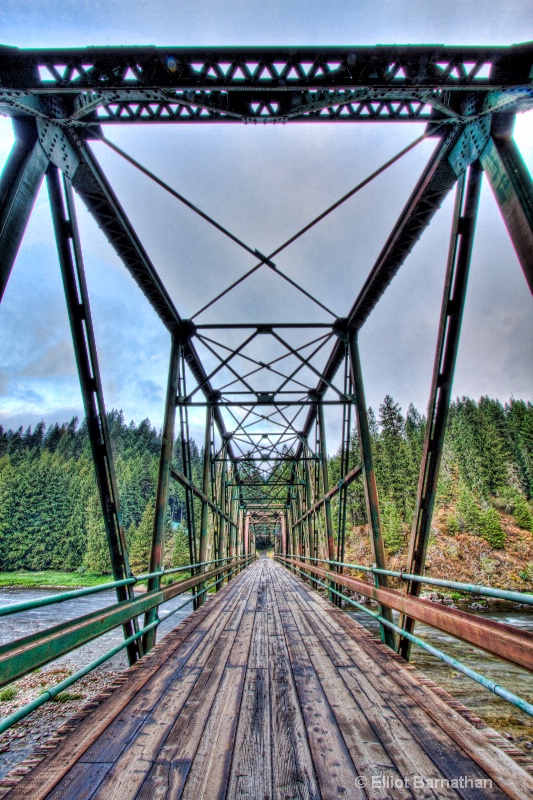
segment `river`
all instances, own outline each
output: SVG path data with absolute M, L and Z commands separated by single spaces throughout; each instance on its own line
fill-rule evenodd
M 490 725 L 514 740 L 517 745 L 527 752 L 533 750 L 533 726 L 531 717 L 426 651 L 413 644 L 410 662 Z M 476 648 L 422 623 L 416 623 L 415 635 L 529 702 L 533 704 L 533 680 L 529 671 L 491 656 Z M 487 611 L 476 611 L 470 612 L 533 632 L 533 608 L 510 608 L 511 604 L 494 602 Z M 379 624 L 363 611 L 348 612 L 351 617 L 379 636 Z M 462 610 L 470 610 L 462 605 Z M 395 622 L 398 615 L 394 612 Z
M 0 619 L 0 645 L 116 603 L 116 595 L 114 589 L 76 598 L 65 602 L 46 606 Z M 78 670 L 118 644 L 123 640 L 122 628 L 119 627 L 58 659 L 55 663 L 67 662 Z M 158 639 L 167 634 L 192 612 L 192 602 L 169 617 L 171 612 L 190 598 L 191 594 L 182 594 L 165 603 L 160 609 L 159 617 L 162 621 L 158 628 Z M 48 597 L 60 592 L 54 589 L 29 589 L 14 587 L 12 588 L 0 588 L 0 606 Z M 127 652 L 123 650 L 106 663 L 115 669 L 124 669 L 128 667 Z

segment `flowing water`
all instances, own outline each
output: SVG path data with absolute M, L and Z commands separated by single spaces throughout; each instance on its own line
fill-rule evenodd
M 413 644 L 410 662 L 489 724 L 514 741 L 523 750 L 533 752 L 533 723 L 531 717 L 439 659 L 421 648 Z M 421 639 L 529 702 L 533 704 L 533 680 L 529 671 L 501 660 L 455 638 L 422 623 L 416 623 L 415 634 Z M 527 607 L 511 608 L 511 604 L 492 603 L 487 611 L 471 611 L 476 614 L 526 630 L 533 632 L 533 609 Z M 359 611 L 348 611 L 350 617 L 379 636 L 379 624 L 368 615 Z
M 0 645 L 116 603 L 116 595 L 114 590 L 108 590 L 77 598 L 67 601 L 0 618 Z M 123 641 L 122 627 L 119 627 L 58 659 L 55 663 L 60 664 L 66 662 L 78 670 Z M 176 626 L 192 612 L 192 602 L 171 616 L 171 612 L 190 598 L 191 594 L 181 594 L 160 607 L 159 616 L 162 621 L 158 628 L 158 640 Z M 16 587 L 12 588 L 0 588 L 0 607 L 12 604 L 48 597 L 61 592 L 53 589 L 28 589 Z M 116 669 L 124 669 L 128 667 L 127 652 L 123 650 L 105 663 Z M 142 616 L 138 621 L 142 627 Z

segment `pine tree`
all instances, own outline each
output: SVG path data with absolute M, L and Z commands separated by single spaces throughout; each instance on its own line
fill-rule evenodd
M 409 479 L 408 468 L 409 454 L 404 435 L 404 422 L 400 407 L 388 394 L 380 406 L 380 429 L 375 464 L 376 475 L 380 496 L 394 501 L 396 507 L 402 518 L 406 519 L 411 508 L 412 500 L 409 490 Z
M 187 529 L 180 525 L 176 525 L 173 534 L 172 561 L 172 566 L 176 567 L 187 566 L 190 562 L 190 555 Z
M 148 570 L 149 566 L 154 523 L 155 509 L 154 504 L 150 499 L 146 506 L 139 525 L 134 528 L 131 533 L 130 562 L 133 569 L 138 572 Z
M 85 568 L 91 572 L 103 574 L 108 574 L 112 572 L 111 562 L 105 529 L 100 501 L 96 490 L 89 498 L 86 509 L 87 523 L 87 549 L 84 558 L 83 564 Z
M 405 543 L 406 539 L 406 533 L 403 528 L 401 516 L 394 501 L 390 500 L 385 500 L 381 505 L 381 517 L 383 540 L 386 550 L 391 554 L 397 553 Z

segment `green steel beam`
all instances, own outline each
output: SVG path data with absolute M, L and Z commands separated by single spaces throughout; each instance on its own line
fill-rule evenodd
M 125 535 L 122 523 L 117 484 L 110 438 L 109 434 L 87 287 L 71 182 L 65 176 L 62 187 L 59 169 L 51 163 L 46 174 L 52 216 L 65 295 L 89 437 L 114 580 L 120 581 L 131 576 Z M 142 653 L 141 640 L 135 640 L 128 648 L 129 661 L 132 665 Z M 117 600 L 124 601 L 134 595 L 130 585 L 123 585 L 116 588 Z M 137 620 L 127 620 L 124 627 L 124 638 L 130 638 L 137 627 Z
M 475 162 L 459 180 L 450 243 L 433 372 L 424 441 L 406 571 L 420 576 L 424 571 L 440 465 L 459 343 L 480 193 L 482 172 L 479 162 Z M 411 641 L 410 637 L 401 637 L 398 643 L 398 652 L 408 660 L 410 655 Z M 400 626 L 412 635 L 415 625 L 415 619 L 400 615 Z M 407 582 L 404 592 L 418 597 L 421 585 L 417 582 Z
M 379 568 L 386 568 L 386 561 L 383 540 L 376 480 L 373 462 L 372 447 L 367 415 L 367 411 L 356 330 L 352 328 L 349 333 L 349 354 L 351 374 L 351 379 L 355 397 L 357 427 L 361 459 L 363 464 L 363 480 L 368 524 L 370 529 L 370 540 L 374 561 Z M 382 640 L 391 648 L 395 649 L 395 637 L 389 628 L 382 625 L 380 629 Z M 392 612 L 388 608 L 381 606 L 381 613 L 384 618 L 392 620 Z M 378 581 L 380 586 L 387 587 L 387 581 L 386 576 L 379 576 Z
M 7 285 L 24 233 L 29 218 L 44 175 L 49 163 L 48 159 L 39 141 L 35 120 L 28 119 L 14 119 L 14 126 L 16 137 L 12 150 L 1 174 L 0 183 L 0 302 Z
M 175 400 L 178 390 L 181 349 L 179 334 L 173 334 L 171 338 L 171 346 L 165 408 L 159 464 L 155 514 L 150 557 L 149 572 L 156 572 L 162 568 L 165 536 L 165 528 L 168 509 L 168 499 L 175 424 L 176 408 Z M 150 625 L 157 617 L 158 607 L 148 610 L 144 620 L 144 627 L 148 628 L 143 638 L 143 648 L 145 653 L 155 645 L 156 636 L 156 628 Z M 147 588 L 148 592 L 160 590 L 160 575 L 149 579 Z
M 513 139 L 509 136 L 501 136 L 493 134 L 490 138 L 480 157 L 481 162 L 497 202 L 531 292 L 533 293 L 533 180 Z

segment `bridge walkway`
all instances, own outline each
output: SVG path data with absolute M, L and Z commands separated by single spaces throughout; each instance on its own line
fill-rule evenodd
M 2 785 L 8 800 L 131 800 L 243 798 L 254 800 L 393 798 L 520 798 L 533 796 L 533 777 L 516 761 L 508 743 L 428 679 L 389 650 L 372 635 L 271 559 L 259 559 L 177 628 L 120 678 L 114 687 L 96 699 Z

